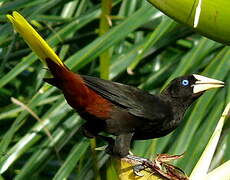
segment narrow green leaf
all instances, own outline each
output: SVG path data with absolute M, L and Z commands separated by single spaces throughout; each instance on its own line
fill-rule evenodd
M 145 43 L 143 49 L 139 51 L 137 56 L 136 57 L 134 61 L 129 67 L 130 71 L 134 71 L 133 70 L 138 64 L 141 60 L 148 49 L 152 46 L 158 41 L 164 37 L 168 33 L 173 29 L 176 28 L 177 24 L 172 20 L 166 17 L 165 17 L 159 25 L 157 26 L 156 30 L 153 31 L 148 39 L 149 40 Z
M 82 27 L 90 22 L 99 16 L 100 11 L 98 10 L 96 10 L 86 15 L 80 17 L 76 19 L 76 20 L 62 28 L 55 34 L 53 35 L 47 40 L 51 46 L 54 46 L 60 43 L 60 38 L 66 39 L 64 38 L 68 37 L 70 32 L 72 33 L 78 30 Z M 23 58 L 23 60 L 18 63 L 11 71 L 6 74 L 1 78 L 0 79 L 0 88 L 4 86 L 8 83 L 20 73 L 30 66 L 33 63 L 37 60 L 37 56 L 33 53 L 31 53 L 31 54 Z
M 76 164 L 82 156 L 83 156 L 89 145 L 89 144 L 88 140 L 84 139 L 79 142 L 81 143 L 76 144 L 72 149 L 69 155 L 66 160 L 63 164 L 62 166 L 55 175 L 53 179 L 55 180 L 59 180 L 68 179 L 68 178 L 70 174 L 73 170 L 75 168 Z
M 76 117 L 76 115 L 71 115 L 63 124 L 63 125 L 56 129 L 52 135 L 54 138 L 50 141 L 49 137 L 41 144 L 39 149 L 33 153 L 33 154 L 23 167 L 19 174 L 15 177 L 15 180 L 19 180 L 28 179 L 33 175 L 34 175 L 33 171 L 37 171 L 42 168 L 46 161 L 50 159 L 54 153 L 55 152 L 57 153 L 68 141 L 80 127 L 82 124 L 82 122 L 79 117 Z M 84 143 L 86 147 L 87 146 L 87 142 L 86 144 Z
M 228 115 L 230 111 L 230 103 L 228 103 L 217 125 L 215 130 L 212 135 L 210 140 L 209 140 L 208 144 L 205 149 L 203 153 L 195 167 L 190 176 L 190 178 L 191 180 L 204 179 L 208 171 L 213 155 L 216 149 L 217 144 L 219 140 L 221 133 L 225 120 Z
M 101 5 L 102 12 L 100 18 L 99 31 L 99 35 L 101 36 L 108 32 L 110 27 L 111 25 L 112 27 L 112 22 L 110 12 L 111 14 L 112 0 L 102 0 Z M 100 77 L 103 79 L 108 79 L 109 77 L 109 69 L 110 65 L 111 51 L 113 49 L 107 49 L 107 50 L 102 53 L 101 52 L 100 59 Z

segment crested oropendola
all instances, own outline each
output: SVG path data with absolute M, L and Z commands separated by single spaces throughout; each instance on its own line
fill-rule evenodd
M 52 74 L 53 78 L 43 80 L 60 89 L 63 93 L 69 105 L 76 110 L 79 114 L 86 122 L 83 127 L 85 136 L 94 137 L 98 136 L 103 137 L 98 133 L 105 132 L 116 136 L 115 141 L 111 140 L 110 149 L 112 154 L 122 157 L 128 155 L 130 144 L 132 140 L 139 140 L 157 138 L 168 134 L 178 127 L 183 118 L 185 112 L 191 104 L 207 90 L 224 86 L 224 82 L 194 74 L 179 77 L 175 79 L 158 95 L 153 95 L 134 87 L 110 81 L 84 75 L 76 74 L 69 70 L 44 40 L 40 36 L 19 13 L 13 11 L 13 15 L 6 15 L 16 29 L 22 36 L 30 47 L 35 51 L 41 60 L 46 63 Z

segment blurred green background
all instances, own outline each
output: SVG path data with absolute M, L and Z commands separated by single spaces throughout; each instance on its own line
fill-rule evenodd
M 173 163 L 181 168 L 188 174 L 190 174 L 206 145 L 217 123 L 226 104 L 230 99 L 229 87 L 230 79 L 230 48 L 220 43 L 215 42 L 196 33 L 189 28 L 175 22 L 163 14 L 146 1 L 131 0 L 76 0 L 72 1 L 60 0 L 17 0 L 11 1 L 1 0 L 0 5 L 0 126 L 0 174 L 0 180 L 9 179 L 89 179 L 116 179 L 116 174 L 108 155 L 101 151 L 95 151 L 94 148 L 106 145 L 102 140 L 88 140 L 81 135 L 80 128 L 84 121 L 68 106 L 59 90 L 43 82 L 41 78 L 51 76 L 48 71 L 31 51 L 19 35 L 14 33 L 11 24 L 7 22 L 5 15 L 16 10 L 26 17 L 55 50 L 69 68 L 78 73 L 96 76 L 135 86 L 155 94 L 160 92 L 171 79 L 181 75 L 195 73 L 218 79 L 227 82 L 225 88 L 208 92 L 189 108 L 180 127 L 167 136 L 158 139 L 134 142 L 132 148 L 134 154 L 144 157 L 152 158 L 158 153 L 180 154 L 185 152 L 184 157 Z M 230 122 L 225 126 L 210 168 L 215 168 L 230 158 Z

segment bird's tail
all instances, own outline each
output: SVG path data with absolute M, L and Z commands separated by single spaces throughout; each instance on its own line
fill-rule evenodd
M 20 34 L 32 50 L 37 54 L 41 61 L 45 63 L 49 68 L 50 69 L 52 74 L 57 78 L 62 78 L 57 76 L 64 75 L 60 72 L 64 71 L 68 70 L 68 69 L 57 55 L 52 49 L 46 42 L 38 33 L 26 20 L 23 16 L 18 13 L 19 12 L 14 11 L 11 15 L 7 15 L 7 17 L 13 25 L 15 30 Z

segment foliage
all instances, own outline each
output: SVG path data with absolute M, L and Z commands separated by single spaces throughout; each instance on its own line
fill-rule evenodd
M 82 74 L 99 76 L 138 87 L 157 94 L 171 79 L 177 76 L 192 73 L 198 73 L 230 83 L 230 48 L 201 36 L 197 34 L 190 29 L 171 20 L 145 1 L 133 0 L 113 0 L 111 10 L 103 10 L 99 1 L 87 0 L 64 1 L 56 0 L 22 0 L 20 1 L 2 1 L 0 8 L 0 108 L 0 171 L 3 179 L 13 178 L 18 179 L 52 179 L 62 179 L 66 178 L 73 179 L 103 179 L 117 177 L 107 155 L 102 151 L 95 151 L 93 147 L 95 142 L 91 142 L 80 134 L 80 128 L 83 121 L 66 103 L 63 97 L 57 89 L 43 82 L 41 78 L 49 76 L 49 72 L 42 65 L 20 37 L 13 33 L 11 25 L 6 21 L 5 15 L 11 11 L 16 10 L 23 14 L 46 39 L 59 55 L 71 69 Z M 225 106 L 230 99 L 229 86 L 225 88 L 208 92 L 195 103 L 188 111 L 181 126 L 174 132 L 163 138 L 145 141 L 136 141 L 132 149 L 135 154 L 151 158 L 157 153 L 184 154 L 184 158 L 174 163 L 190 174 L 201 155 L 212 134 Z M 229 123 L 226 123 L 210 168 L 215 168 L 230 158 Z M 113 23 L 102 23 L 101 11 L 106 14 L 108 21 Z M 97 140 L 96 146 L 102 146 L 105 142 Z M 100 62 L 107 61 L 111 63 L 104 62 L 100 69 Z M 102 28 L 107 30 L 102 34 Z M 105 5 L 105 9 L 110 7 Z
M 147 0 L 150 2 L 164 13 L 180 22 L 189 26 L 198 32 L 205 36 L 225 44 L 230 45 L 230 39 L 229 35 L 230 31 L 230 23 L 228 20 L 230 16 L 228 7 L 230 6 L 230 1 L 224 0 L 214 0 L 210 1 L 194 0 L 186 0 L 182 1 L 178 0 L 166 0 L 162 1 L 156 0 Z

